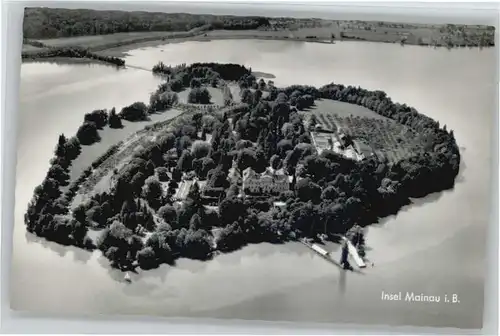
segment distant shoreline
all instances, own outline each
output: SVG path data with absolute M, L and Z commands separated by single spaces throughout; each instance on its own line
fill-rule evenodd
M 321 27 L 292 30 L 283 29 L 279 30 L 195 30 L 187 32 L 148 32 L 137 34 L 116 33 L 116 34 L 71 37 L 56 39 L 43 39 L 37 40 L 33 43 L 42 43 L 54 48 L 68 48 L 77 47 L 87 49 L 91 52 L 110 57 L 124 57 L 128 55 L 127 51 L 140 48 L 151 47 L 173 43 L 180 43 L 193 41 L 198 42 L 208 42 L 218 40 L 244 40 L 248 39 L 305 42 L 328 44 L 335 44 L 336 42 L 353 41 L 384 43 L 423 46 L 428 47 L 453 49 L 458 48 L 482 48 L 487 46 L 468 45 L 464 42 L 455 44 L 451 46 L 441 42 L 428 42 L 415 34 L 412 38 L 401 40 L 400 34 L 393 34 L 367 33 L 359 31 L 340 32 L 331 27 Z M 40 59 L 45 57 L 39 56 L 46 48 L 34 48 L 30 45 L 24 44 L 22 54 L 23 58 Z

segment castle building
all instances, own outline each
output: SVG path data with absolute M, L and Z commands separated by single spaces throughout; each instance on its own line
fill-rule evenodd
M 269 169 L 261 174 L 256 173 L 252 168 L 248 168 L 243 171 L 243 191 L 253 194 L 277 194 L 288 191 L 290 187 L 289 184 L 289 179 L 287 175 L 281 172 L 273 172 Z

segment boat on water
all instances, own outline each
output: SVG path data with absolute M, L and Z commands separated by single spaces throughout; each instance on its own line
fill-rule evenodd
M 124 278 L 125 282 L 130 283 L 132 282 L 131 278 L 128 272 L 126 272 Z

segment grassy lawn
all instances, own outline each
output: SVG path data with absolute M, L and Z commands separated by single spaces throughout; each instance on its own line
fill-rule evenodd
M 233 99 L 234 102 L 237 103 L 241 103 L 240 91 L 241 91 L 238 85 L 236 84 L 229 84 L 228 86 L 231 92 Z
M 22 47 L 22 52 L 39 52 L 43 50 L 45 49 L 43 48 L 36 47 L 28 44 L 23 44 Z
M 214 104 L 220 105 L 222 106 L 224 102 L 223 97 L 222 91 L 218 88 L 208 87 L 207 88 L 211 95 L 211 102 Z
M 188 95 L 190 91 L 190 89 L 186 89 L 179 92 L 177 92 L 179 103 L 187 104 L 188 102 Z
M 327 99 L 315 100 L 315 106 L 310 109 L 307 113 L 311 113 L 315 114 L 319 117 L 320 114 L 331 114 L 333 113 L 341 117 L 356 116 L 375 119 L 388 119 L 363 106 Z

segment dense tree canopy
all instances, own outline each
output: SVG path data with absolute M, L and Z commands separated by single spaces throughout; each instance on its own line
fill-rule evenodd
M 85 122 L 78 130 L 76 135 L 79 141 L 82 145 L 90 145 L 96 142 L 100 141 L 100 138 L 96 124 L 92 122 Z
M 259 17 L 242 17 L 186 14 L 134 11 L 136 12 L 102 10 L 47 8 L 26 8 L 23 24 L 24 37 L 31 38 L 49 38 L 75 36 L 98 35 L 126 32 L 137 32 L 160 31 L 175 32 L 188 31 L 208 24 L 212 29 L 227 29 L 236 30 L 255 29 L 259 27 L 269 25 L 268 19 Z
M 140 102 L 136 102 L 124 108 L 123 108 L 120 113 L 120 117 L 126 120 L 131 121 L 138 121 L 147 119 L 148 115 L 147 111 L 148 109 L 146 105 L 144 103 Z

